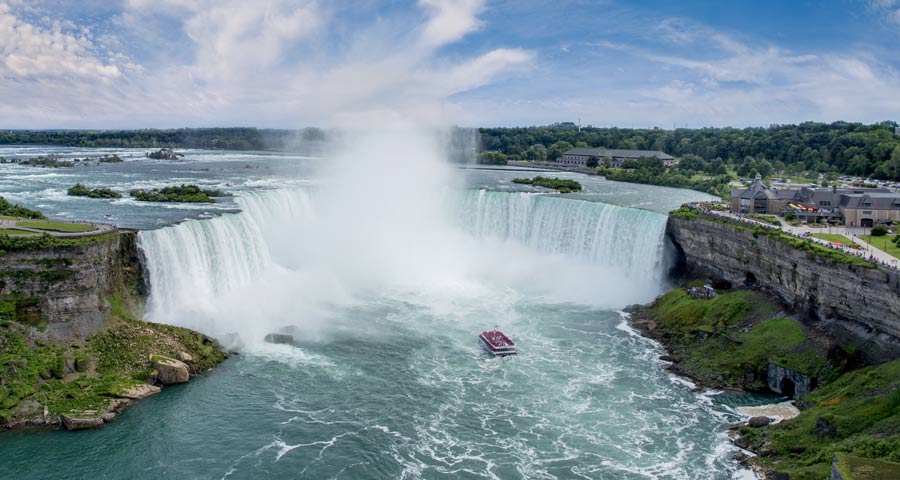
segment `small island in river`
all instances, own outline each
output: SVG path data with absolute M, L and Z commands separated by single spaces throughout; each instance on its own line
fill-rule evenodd
M 154 188 L 149 190 L 136 189 L 130 190 L 130 195 L 138 201 L 159 202 L 211 203 L 215 203 L 214 197 L 221 197 L 226 195 L 220 190 L 202 189 L 196 185 L 182 185 L 178 186 L 170 186 L 159 189 Z
M 557 190 L 561 193 L 569 193 L 579 191 L 582 189 L 582 185 L 578 182 L 574 180 L 537 176 L 532 179 L 526 178 L 516 178 L 512 180 L 513 183 L 540 187 Z

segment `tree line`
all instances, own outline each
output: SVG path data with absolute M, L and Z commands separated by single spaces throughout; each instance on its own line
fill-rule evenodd
M 510 160 L 553 161 L 573 147 L 603 147 L 612 149 L 657 150 L 681 158 L 681 171 L 720 175 L 733 168 L 739 176 L 768 175 L 776 172 L 799 174 L 803 172 L 833 173 L 900 181 L 900 136 L 895 134 L 896 122 L 886 121 L 870 125 L 846 122 L 821 123 L 807 122 L 795 125 L 773 125 L 768 127 L 679 129 L 675 130 L 577 127 L 571 124 L 514 128 L 483 128 L 479 129 L 483 161 L 493 163 L 501 163 Z
M 162 130 L 153 129 L 131 130 L 0 130 L 0 145 L 37 144 L 82 147 L 129 148 L 185 148 L 231 150 L 260 150 L 269 149 L 284 150 L 298 147 L 307 148 L 314 147 L 326 139 L 326 131 L 316 128 L 296 130 L 242 128 L 183 128 Z

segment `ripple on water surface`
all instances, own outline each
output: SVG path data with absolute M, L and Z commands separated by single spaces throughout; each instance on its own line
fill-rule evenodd
M 513 304 L 504 327 L 520 345 L 521 356 L 498 360 L 483 356 L 474 339 L 483 322 L 464 313 L 451 321 L 428 310 L 400 302 L 381 301 L 345 311 L 347 325 L 366 323 L 365 335 L 337 325 L 329 338 L 296 346 L 264 346 L 227 361 L 221 368 L 184 386 L 170 387 L 126 412 L 120 420 L 99 431 L 0 436 L 0 478 L 260 478 L 525 478 L 708 479 L 730 478 L 733 473 L 720 424 L 734 418 L 731 410 L 695 393 L 660 369 L 656 345 L 622 330 L 620 313 L 573 306 Z M 34 463 L 36 448 L 44 462 Z

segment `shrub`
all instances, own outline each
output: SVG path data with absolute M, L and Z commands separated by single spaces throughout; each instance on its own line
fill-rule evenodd
M 211 203 L 216 202 L 212 197 L 217 197 L 224 196 L 223 192 L 219 190 L 206 190 L 202 189 L 196 185 L 181 185 L 179 186 L 171 186 L 160 189 L 145 190 L 135 189 L 131 190 L 130 195 L 140 201 L 167 202 Z
M 879 224 L 872 227 L 871 231 L 871 235 L 874 236 L 882 236 L 887 235 L 888 231 L 887 227 L 883 224 Z
M 579 191 L 582 189 L 582 185 L 578 181 L 567 179 L 551 178 L 538 176 L 532 179 L 524 178 L 516 178 L 512 180 L 513 183 L 537 186 L 560 191 L 562 193 L 569 193 L 575 191 Z
M 122 195 L 108 188 L 100 188 L 90 189 L 78 183 L 67 190 L 67 195 L 72 196 L 80 196 L 92 198 L 121 198 Z
M 0 195 L 0 215 L 16 217 L 22 217 L 36 219 L 42 219 L 46 217 L 39 211 L 29 209 L 16 204 L 12 204 Z

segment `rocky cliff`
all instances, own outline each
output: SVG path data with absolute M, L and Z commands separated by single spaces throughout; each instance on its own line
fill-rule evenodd
M 142 284 L 136 232 L 125 231 L 116 233 L 100 235 L 67 245 L 36 249 L 13 250 L 0 253 L 0 300 L 3 304 L 2 319 L 15 321 L 33 327 L 32 338 L 59 344 L 82 341 L 102 327 L 110 309 L 109 297 L 114 294 L 125 300 L 132 298 Z
M 775 296 L 808 325 L 843 343 L 859 347 L 873 363 L 900 357 L 900 275 L 894 270 L 873 266 L 869 268 L 856 262 L 847 262 L 820 252 L 805 250 L 778 236 L 761 235 L 752 229 L 700 215 L 693 218 L 669 217 L 666 232 L 679 254 L 679 270 L 692 276 L 705 276 L 726 281 L 738 286 L 757 287 Z
M 76 429 L 97 428 L 114 420 L 119 412 L 134 401 L 159 392 L 161 386 L 185 382 L 222 362 L 227 356 L 212 339 L 196 332 L 173 326 L 145 322 L 140 319 L 142 281 L 136 232 L 122 231 L 83 237 L 0 237 L 0 430 L 31 427 Z

